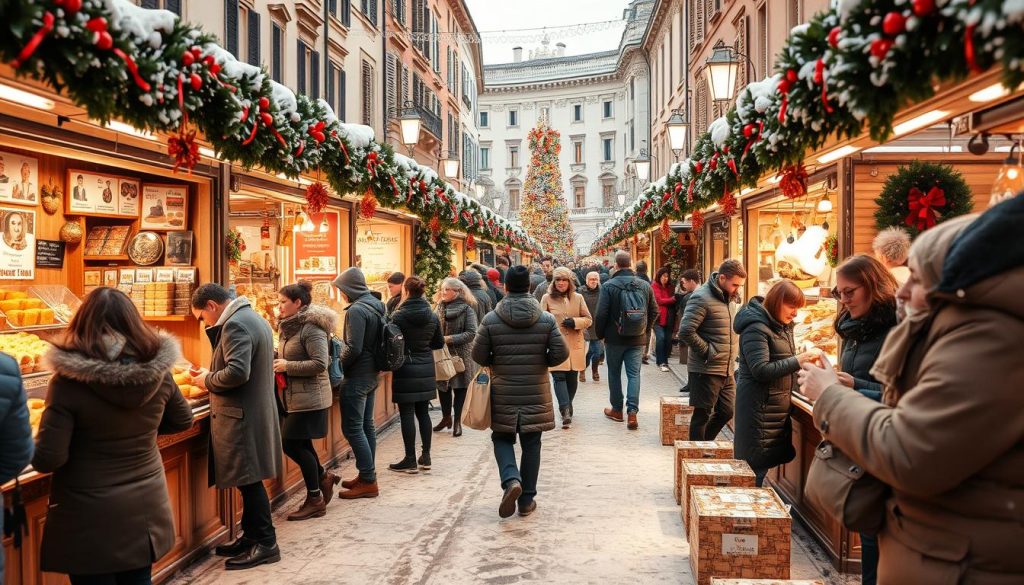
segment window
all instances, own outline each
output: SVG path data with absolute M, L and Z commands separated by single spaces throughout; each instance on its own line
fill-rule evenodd
M 432 63 L 434 72 L 440 73 L 441 69 L 439 25 L 436 17 L 432 15 L 430 19 L 430 28 L 432 43 L 432 50 L 430 59 Z
M 360 10 L 374 26 L 378 26 L 378 19 L 377 21 L 378 13 L 377 4 L 378 0 L 360 0 Z
M 550 117 L 549 112 L 550 112 L 550 108 L 546 106 L 540 108 L 541 116 L 540 114 L 540 119 L 544 120 L 545 121 L 550 121 Z
M 602 139 L 603 157 L 603 162 L 609 162 L 614 160 L 613 155 L 613 138 L 609 137 Z
M 581 185 L 575 185 L 574 188 L 574 207 L 577 209 L 582 209 L 586 207 L 585 200 L 585 186 Z
M 630 151 L 635 150 L 635 130 L 634 121 L 630 119 L 629 126 L 629 137 Z
M 603 118 L 607 119 L 613 116 L 612 100 L 609 100 L 604 101 L 602 106 Z
M 490 161 L 490 147 L 481 147 L 479 152 L 480 160 L 480 168 L 483 170 L 488 170 L 491 168 Z
M 319 98 L 319 53 L 311 50 L 302 40 L 297 40 L 297 47 L 296 59 L 297 67 L 297 90 L 315 99 Z
M 374 118 L 374 72 L 371 64 L 364 60 L 361 69 L 361 88 L 363 93 L 361 122 L 365 125 L 373 127 Z
M 260 17 L 260 13 L 253 11 L 246 11 L 245 18 L 247 26 L 247 60 L 249 64 L 256 66 L 261 66 L 261 49 L 260 42 L 261 38 Z
M 697 43 L 704 41 L 705 31 L 705 20 L 706 20 L 704 8 L 705 4 L 704 0 L 694 0 L 695 6 L 695 38 Z
M 519 146 L 509 146 L 509 168 L 519 168 Z
M 396 111 L 401 105 L 398 94 L 400 89 L 399 84 L 400 82 L 399 57 L 391 53 L 386 54 L 385 70 L 386 80 L 385 79 L 386 98 L 386 102 L 389 112 Z
M 789 27 L 792 28 L 798 25 L 802 22 L 801 7 L 801 0 L 790 0 L 788 3 L 788 15 Z
M 583 163 L 583 139 L 573 139 L 573 161 L 575 164 L 579 164 Z
M 430 12 L 426 0 L 412 0 L 413 4 L 412 21 L 413 43 L 429 61 L 431 45 L 429 41 L 429 34 Z
M 181 17 L 181 0 L 143 0 L 140 4 L 141 7 L 149 9 L 164 9 L 172 12 Z
M 615 206 L 614 181 L 605 180 L 602 184 L 602 205 L 607 208 Z
M 226 50 L 235 55 L 239 55 L 239 5 L 238 0 L 225 0 L 224 4 L 225 26 L 224 42 Z
M 345 73 L 339 65 L 331 61 L 329 67 L 330 70 L 326 88 L 327 94 L 327 101 L 331 106 L 339 120 L 345 121 L 345 98 L 346 94 L 345 81 Z
M 481 128 L 489 128 L 489 112 L 485 111 L 481 111 L 479 115 L 480 125 Z
M 509 201 L 510 211 L 518 211 L 520 207 L 520 188 L 508 188 Z
M 406 0 L 392 0 L 393 6 L 393 15 L 397 22 L 398 22 L 404 26 L 406 23 Z
M 757 22 L 757 31 L 759 43 L 759 59 L 760 66 L 759 71 L 768 72 L 769 48 L 767 18 L 767 3 L 763 3 L 758 9 Z
M 282 26 L 275 21 L 272 25 L 272 51 L 271 76 L 273 80 L 282 84 L 283 74 L 284 31 Z
M 518 127 L 519 123 L 518 122 L 518 111 L 513 109 L 514 110 L 509 110 L 508 115 L 508 127 Z
M 581 122 L 583 118 L 583 108 L 582 104 L 573 104 L 573 122 Z

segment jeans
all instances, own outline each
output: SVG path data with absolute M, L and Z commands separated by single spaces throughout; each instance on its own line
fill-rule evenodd
M 879 550 L 877 536 L 871 536 L 862 533 L 860 534 L 861 546 L 862 580 L 862 585 L 875 585 L 877 578 L 877 568 L 879 560 Z
M 375 461 L 376 435 L 374 421 L 375 392 L 378 384 L 376 377 L 372 378 L 353 378 L 342 380 L 340 405 L 342 418 L 342 432 L 352 448 L 360 478 L 369 483 L 376 482 Z
M 72 585 L 151 585 L 152 582 L 151 577 L 152 566 L 146 566 L 142 568 L 114 573 L 81 575 L 68 575 Z
M 590 366 L 592 363 L 596 364 L 605 356 L 604 342 L 601 340 L 588 340 L 588 347 L 585 360 L 586 366 Z
M 606 349 L 609 381 L 610 408 L 621 413 L 623 404 L 622 382 L 621 377 L 623 365 L 625 366 L 627 379 L 626 404 L 627 413 L 635 413 L 639 411 L 640 373 L 641 359 L 644 350 L 644 346 L 633 346 L 608 344 Z
M 429 413 L 429 400 L 410 403 L 399 403 L 401 430 L 405 452 L 405 458 L 410 459 L 415 458 L 415 448 L 416 426 L 418 420 L 423 453 L 429 453 L 431 446 L 431 421 Z
M 272 519 L 270 501 L 264 485 L 261 481 L 237 487 L 242 497 L 243 507 L 241 522 L 241 526 L 244 536 L 249 539 L 269 547 L 276 545 L 276 534 Z
M 577 371 L 559 371 L 551 372 L 554 383 L 554 390 L 557 402 L 560 410 L 570 408 L 576 394 L 579 380 Z
M 512 480 L 519 480 L 524 490 L 518 501 L 520 507 L 532 501 L 536 495 L 541 457 L 541 432 L 525 432 L 519 431 L 518 433 L 492 432 L 492 439 L 495 457 L 498 466 L 502 489 Z M 517 469 L 514 447 L 517 433 L 521 444 L 521 459 Z
M 735 396 L 735 384 L 732 376 L 720 376 L 693 372 L 689 377 L 690 405 L 694 407 L 694 412 L 691 418 L 689 437 L 691 441 L 712 441 L 716 439 L 719 433 L 733 416 Z
M 667 365 L 670 354 L 671 354 L 672 334 L 669 326 L 655 325 L 654 329 L 655 337 L 655 352 L 657 365 Z
M 282 444 L 284 454 L 299 465 L 307 492 L 315 493 L 320 491 L 320 481 L 324 474 L 324 469 L 320 464 L 318 455 L 311 439 L 283 439 Z

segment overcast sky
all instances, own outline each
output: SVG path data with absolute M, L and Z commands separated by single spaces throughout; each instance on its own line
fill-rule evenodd
M 531 50 L 541 47 L 540 40 L 522 38 L 524 36 L 538 36 L 544 33 L 540 30 L 513 32 L 509 29 L 527 29 L 564 26 L 613 20 L 620 21 L 628 0 L 519 0 L 515 3 L 496 0 L 465 0 L 478 29 L 482 33 L 484 60 L 486 64 L 512 62 L 512 47 L 523 46 L 525 59 Z M 618 22 L 606 30 L 592 30 L 583 34 L 576 32 L 567 36 L 565 30 L 551 29 L 551 46 L 560 41 L 566 44 L 566 55 L 575 55 L 617 48 L 625 22 Z M 504 36 L 517 35 L 519 39 L 502 38 L 502 34 L 489 32 L 507 30 Z

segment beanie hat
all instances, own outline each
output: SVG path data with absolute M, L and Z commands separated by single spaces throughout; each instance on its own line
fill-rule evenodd
M 530 286 L 530 277 L 528 269 L 524 266 L 518 265 L 509 269 L 505 277 L 505 287 L 509 293 L 528 293 Z
M 487 276 L 489 280 L 493 283 L 498 283 L 500 280 L 500 272 L 494 268 L 490 268 L 487 272 Z
M 404 274 L 400 271 L 395 271 L 390 274 L 387 279 L 387 283 L 398 285 L 403 284 L 406 278 Z

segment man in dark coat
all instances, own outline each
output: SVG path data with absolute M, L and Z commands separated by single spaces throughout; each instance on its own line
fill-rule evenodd
M 695 269 L 688 269 L 682 272 L 680 279 L 679 292 L 676 293 L 676 312 L 675 323 L 681 324 L 686 304 L 691 295 L 702 283 L 702 278 L 699 271 Z M 688 358 L 688 347 L 678 336 L 678 324 L 674 329 L 678 341 L 679 351 L 679 364 L 686 365 Z M 680 390 L 680 392 L 689 392 L 689 387 L 687 382 Z
M 352 448 L 359 474 L 357 478 L 341 482 L 346 489 L 339 494 L 339 498 L 348 499 L 376 497 L 379 493 L 376 477 L 375 466 L 376 435 L 374 421 L 375 394 L 378 384 L 379 371 L 376 366 L 374 353 L 380 342 L 380 337 L 385 311 L 383 303 L 372 295 L 361 269 L 351 266 L 335 279 L 334 284 L 341 292 L 346 303 L 341 361 L 345 375 L 341 387 L 342 432 Z
M 0 354 L 0 485 L 16 478 L 31 460 L 33 451 L 33 443 L 28 410 L 19 367 L 16 361 L 8 355 Z M 0 582 L 3 582 L 4 568 L 3 552 L 0 548 Z M 0 534 L 3 534 L 3 518 L 0 514 Z
M 479 326 L 472 356 L 474 361 L 482 366 L 491 368 L 491 425 L 494 450 L 504 492 L 499 509 L 499 516 L 505 518 L 512 515 L 518 506 L 520 516 L 527 516 L 536 509 L 535 497 L 540 464 L 541 433 L 555 428 L 548 368 L 559 365 L 569 357 L 569 350 L 552 315 L 542 311 L 538 302 L 529 295 L 530 274 L 524 266 L 514 266 L 507 272 L 505 283 L 507 295 Z M 517 434 L 522 446 L 521 461 L 517 469 L 514 448 Z
M 604 410 L 605 416 L 617 422 L 623 422 L 622 367 L 626 368 L 627 390 L 625 399 L 629 430 L 638 429 L 637 415 L 639 408 L 640 382 L 640 366 L 645 347 L 659 316 L 659 310 L 650 284 L 640 279 L 630 268 L 632 261 L 629 251 L 621 250 L 615 254 L 616 272 L 601 288 L 595 320 L 597 337 L 605 341 L 605 350 L 608 369 L 610 407 Z M 639 287 L 644 298 L 644 306 L 639 308 L 646 312 L 646 331 L 640 335 L 620 335 L 617 321 L 623 312 L 622 299 L 625 289 L 630 286 Z
M 730 259 L 725 261 L 706 283 L 697 288 L 688 299 L 678 334 L 681 341 L 687 345 L 689 352 L 687 366 L 690 391 L 689 404 L 695 408 L 690 427 L 690 440 L 713 440 L 732 417 L 735 397 L 734 366 L 737 355 L 736 338 L 733 328 L 731 302 L 745 282 L 746 272 L 738 260 Z
M 475 269 L 463 270 L 459 275 L 459 280 L 463 282 L 470 290 L 476 300 L 476 307 L 474 307 L 478 323 L 482 320 L 483 316 L 490 312 L 495 306 L 496 302 L 488 291 L 483 278 Z
M 195 384 L 210 391 L 211 465 L 210 482 L 221 489 L 238 487 L 243 501 L 242 527 L 244 535 L 234 542 L 217 548 L 217 555 L 230 556 L 227 569 L 243 569 L 280 560 L 269 499 L 262 480 L 278 477 L 281 470 L 282 447 L 275 391 L 273 334 L 269 324 L 254 311 L 248 299 L 243 296 L 231 299 L 229 291 L 211 282 L 198 288 L 192 296 L 192 314 L 207 326 L 206 331 L 213 347 L 210 369 L 195 377 Z
M 590 365 L 592 370 L 592 377 L 595 382 L 600 381 L 599 370 L 599 364 L 604 355 L 603 341 L 598 336 L 596 330 L 596 321 L 592 321 L 591 326 L 585 330 L 584 337 L 587 342 L 587 350 L 585 363 Z M 583 298 L 591 315 L 596 316 L 601 287 L 600 276 L 596 270 L 586 274 L 584 285 L 579 287 L 577 291 Z M 580 374 L 580 381 L 585 382 L 585 369 Z

